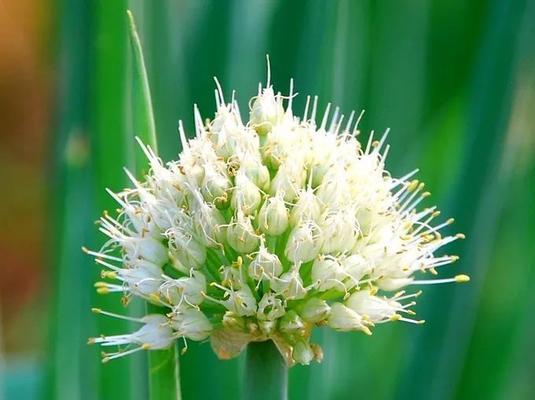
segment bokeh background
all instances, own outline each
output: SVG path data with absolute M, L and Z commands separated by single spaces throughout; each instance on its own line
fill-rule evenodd
M 82 245 L 97 247 L 101 240 L 93 224 L 102 209 L 113 207 L 103 188 L 121 189 L 126 182 L 120 167 L 132 164 L 134 148 L 131 125 L 131 56 L 127 37 L 125 9 L 131 8 L 136 15 L 150 79 L 160 151 L 164 159 L 176 158 L 179 148 L 176 126 L 179 118 L 192 128 L 192 104 L 196 102 L 206 117 L 214 113 L 212 76 L 218 76 L 227 94 L 234 88 L 242 105 L 256 92 L 258 82 L 265 80 L 265 53 L 271 56 L 273 81 L 278 89 L 286 93 L 292 76 L 300 95 L 294 102 L 299 109 L 307 94 L 319 94 L 322 107 L 330 100 L 345 112 L 367 110 L 361 128 L 364 140 L 371 129 L 391 128 L 389 167 L 397 176 L 417 166 L 433 194 L 431 201 L 458 220 L 454 227 L 468 238 L 448 250 L 461 256 L 448 275 L 465 272 L 472 276 L 470 284 L 427 287 L 416 311 L 428 322 L 423 326 L 387 324 L 374 331 L 374 337 L 320 331 L 316 338 L 325 348 L 324 363 L 290 370 L 290 399 L 532 399 L 535 394 L 535 3 L 531 0 L 264 1 L 260 0 L 199 1 L 147 0 L 102 0 L 76 1 L 0 0 L 0 200 L 0 394 L 6 399 L 145 399 L 144 353 L 101 366 L 98 348 L 86 346 L 86 337 L 105 331 L 114 332 L 129 328 L 90 314 L 92 304 L 115 308 L 118 299 L 98 298 L 91 287 L 100 270 L 79 250 Z M 181 360 L 183 399 L 231 399 L 240 397 L 242 358 L 226 362 L 217 361 L 208 344 L 191 344 Z

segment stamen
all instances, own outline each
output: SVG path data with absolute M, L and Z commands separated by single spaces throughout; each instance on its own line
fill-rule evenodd
M 456 276 L 452 278 L 441 279 L 427 280 L 418 280 L 420 281 L 415 280 L 410 283 L 410 285 L 422 285 L 433 284 L 454 283 L 452 282 L 459 283 L 464 283 L 470 281 L 470 277 L 467 275 L 462 274 Z

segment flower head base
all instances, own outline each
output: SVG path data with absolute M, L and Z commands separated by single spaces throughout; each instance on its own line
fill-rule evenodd
M 195 108 L 196 135 L 188 141 L 181 123 L 179 129 L 183 149 L 178 160 L 164 164 L 148 146 L 140 144 L 150 163 L 150 170 L 141 182 L 128 173 L 133 187 L 112 195 L 121 207 L 116 218 L 106 214 L 100 219 L 100 230 L 110 238 L 100 251 L 88 251 L 104 269 L 102 276 L 106 281 L 96 283 L 98 293 L 121 292 L 126 305 L 132 295 L 169 309 L 167 315 L 150 315 L 136 320 L 144 325 L 132 334 L 94 338 L 90 342 L 104 345 L 127 345 L 126 349 L 104 356 L 106 361 L 138 350 L 166 348 L 179 338 L 201 341 L 209 338 L 217 355 L 224 359 L 236 356 L 251 341 L 273 340 L 289 365 L 296 363 L 306 364 L 324 357 L 321 349 L 309 341 L 314 327 L 326 326 L 339 331 L 360 331 L 369 335 L 377 324 L 393 321 L 422 322 L 412 319 L 414 299 L 420 292 L 409 294 L 398 290 L 411 285 L 467 281 L 466 275 L 441 280 L 417 280 L 416 274 L 437 274 L 437 269 L 456 260 L 456 256 L 434 255 L 439 248 L 464 236 L 443 236 L 439 231 L 453 220 L 433 226 L 431 221 L 440 214 L 435 207 L 420 209 L 416 208 L 427 195 L 421 183 L 413 179 L 414 171 L 400 178 L 394 178 L 385 170 L 386 132 L 378 142 L 371 135 L 364 149 L 357 139 L 358 129 L 352 112 L 346 124 L 337 109 L 331 118 L 328 106 L 320 124 L 316 124 L 317 100 L 308 98 L 303 118 L 293 116 L 292 97 L 277 95 L 269 84 L 250 102 L 250 121 L 243 123 L 236 101 L 226 103 L 220 88 L 216 92 L 217 113 L 211 122 L 203 123 L 199 111 Z

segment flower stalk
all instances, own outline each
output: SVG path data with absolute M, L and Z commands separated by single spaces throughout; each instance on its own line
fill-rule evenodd
M 243 387 L 244 389 L 243 400 L 286 400 L 288 396 L 288 375 L 287 366 L 278 349 L 272 340 L 260 342 L 252 342 L 247 346 L 245 372 Z
M 178 344 L 174 343 L 169 349 L 157 350 L 148 352 L 148 359 L 149 367 L 148 371 L 149 385 L 149 400 L 181 400 L 180 372 L 179 367 L 179 353 Z M 146 310 L 150 313 L 162 313 L 162 308 L 149 304 Z

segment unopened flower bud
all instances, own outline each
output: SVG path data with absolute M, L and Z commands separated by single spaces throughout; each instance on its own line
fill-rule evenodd
M 282 317 L 279 324 L 279 328 L 282 332 L 289 333 L 298 333 L 304 329 L 305 325 L 303 321 L 295 311 L 290 310 Z
M 201 191 L 205 200 L 208 202 L 214 202 L 216 205 L 221 206 L 228 200 L 228 192 L 230 191 L 231 183 L 226 174 L 216 171 L 216 169 L 207 165 L 205 168 L 205 173 L 202 184 Z
M 198 341 L 206 339 L 210 334 L 213 328 L 210 322 L 203 312 L 195 308 L 181 308 L 174 313 L 172 319 L 172 325 L 179 335 L 192 340 Z
M 278 257 L 274 254 L 269 252 L 265 247 L 266 246 L 261 245 L 259 250 L 257 254 L 250 264 L 248 268 L 249 276 L 256 280 L 270 279 L 274 277 L 278 277 L 282 272 L 282 265 Z
M 295 226 L 299 224 L 302 221 L 311 220 L 315 221 L 319 220 L 321 213 L 321 205 L 319 200 L 311 189 L 299 191 L 298 197 L 298 201 L 292 209 L 290 217 L 290 223 Z
M 200 268 L 204 265 L 206 258 L 206 247 L 185 231 L 180 227 L 175 228 L 172 228 L 166 232 L 166 235 L 169 240 L 170 258 L 174 267 L 183 272 L 188 273 L 191 268 Z
M 168 253 L 166 247 L 159 241 L 149 236 L 141 238 L 137 238 L 131 242 L 133 242 L 131 247 L 126 247 L 128 255 L 134 259 L 138 258 L 138 257 L 153 263 L 159 266 L 163 266 L 168 260 Z
M 331 307 L 331 311 L 327 322 L 329 326 L 336 330 L 341 331 L 347 331 L 360 330 L 367 334 L 372 334 L 368 327 L 364 325 L 362 316 L 356 312 L 341 303 L 334 303 Z
M 350 250 L 354 247 L 357 236 L 357 228 L 354 216 L 350 212 L 344 211 L 346 212 L 333 212 L 325 215 L 320 224 L 324 237 L 329 239 L 323 241 L 322 251 L 326 253 L 334 253 L 338 252 L 342 253 Z
M 216 116 L 212 122 L 210 127 L 210 131 L 213 136 L 214 149 L 217 155 L 226 159 L 235 154 L 238 147 L 238 142 L 242 136 L 242 133 L 245 128 L 239 119 L 239 117 L 228 107 L 223 106 L 218 108 Z
M 221 213 L 213 204 L 207 203 L 202 200 L 202 202 L 198 204 L 196 209 L 194 211 L 194 226 L 198 234 L 205 246 L 214 248 L 219 246 L 225 235 L 224 229 L 222 228 L 225 224 L 225 220 Z M 196 198 L 200 198 L 200 195 Z
M 270 281 L 272 290 L 276 293 L 283 295 L 285 299 L 290 300 L 296 299 L 300 299 L 306 296 L 308 289 L 304 287 L 302 279 L 299 272 L 299 265 L 293 265 L 290 270 L 284 273 L 278 278 L 274 278 Z
M 304 305 L 300 313 L 301 317 L 306 321 L 312 323 L 316 323 L 326 319 L 330 311 L 330 307 L 326 301 L 315 297 L 307 301 Z
M 376 285 L 382 290 L 389 291 L 393 291 L 398 290 L 410 284 L 415 279 L 411 277 L 405 278 L 384 277 L 376 281 Z
M 160 286 L 163 282 L 161 268 L 150 262 L 142 260 L 138 260 L 132 264 L 132 268 L 123 268 L 118 271 L 117 274 L 130 288 L 133 292 L 145 296 L 149 296 L 154 293 L 157 293 Z
M 231 205 L 233 209 L 240 209 L 246 216 L 254 213 L 260 204 L 261 200 L 261 195 L 257 186 L 246 176 L 244 172 L 239 172 L 236 178 L 236 186 L 233 193 L 231 201 Z
M 313 282 L 317 283 L 318 290 L 323 291 L 337 287 L 342 292 L 344 289 L 342 281 L 345 277 L 344 272 L 338 260 L 331 256 L 320 256 L 315 259 L 312 266 L 311 277 Z
M 260 240 L 258 236 L 255 232 L 251 222 L 251 219 L 245 215 L 241 210 L 238 210 L 236 219 L 227 229 L 227 239 L 230 246 L 236 251 L 244 253 L 249 253 L 253 251 L 258 247 Z
M 204 300 L 203 292 L 206 292 L 206 279 L 203 273 L 196 271 L 192 271 L 192 275 L 189 277 L 184 277 L 176 279 L 172 279 L 163 284 L 160 290 L 161 294 L 173 305 L 178 305 L 183 303 L 191 305 L 200 305 Z
M 312 348 L 308 342 L 302 341 L 298 341 L 293 347 L 292 355 L 295 361 L 300 364 L 304 365 L 308 365 L 314 360 L 315 356 Z
M 273 125 L 277 123 L 281 119 L 284 114 L 284 110 L 282 107 L 282 102 L 275 95 L 272 88 L 268 87 L 260 94 L 256 97 L 252 105 L 250 113 L 250 120 L 251 124 L 260 135 L 264 135 L 270 131 Z
M 282 197 L 279 192 L 276 196 L 266 199 L 266 200 L 261 208 L 258 216 L 259 220 L 259 227 L 262 232 L 274 236 L 282 234 L 288 228 L 288 213 Z
M 347 257 L 343 257 L 340 261 L 342 267 L 348 277 L 347 281 L 347 285 L 348 289 L 353 287 L 357 285 L 364 276 L 370 273 L 372 269 L 370 263 L 366 261 L 363 257 L 357 254 L 353 254 Z
M 269 189 L 270 181 L 270 176 L 268 168 L 255 158 L 251 156 L 244 158 L 241 162 L 240 170 L 243 170 L 247 177 L 259 188 L 264 191 L 266 191 Z
M 320 230 L 317 224 L 311 221 L 305 221 L 293 229 L 289 236 L 285 251 L 286 258 L 295 263 L 305 263 L 312 260 L 316 257 L 320 250 L 323 240 Z
M 285 201 L 293 201 L 297 196 L 298 189 L 302 187 L 306 179 L 306 171 L 303 167 L 302 163 L 295 159 L 289 159 L 282 164 L 281 164 L 277 172 L 270 185 L 270 191 L 271 195 L 275 195 L 280 192 L 282 193 Z
M 361 315 L 365 315 L 373 322 L 378 322 L 383 320 L 392 318 L 397 312 L 403 309 L 400 303 L 399 303 L 394 300 L 389 300 L 373 295 L 368 290 L 364 290 L 353 293 L 346 302 L 347 306 Z

